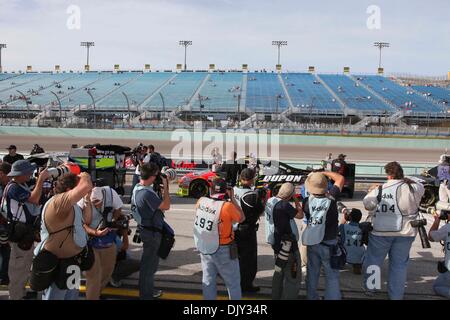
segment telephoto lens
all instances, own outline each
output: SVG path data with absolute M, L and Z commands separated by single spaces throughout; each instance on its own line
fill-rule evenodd
M 420 220 L 415 220 L 410 222 L 412 227 L 417 228 L 418 230 L 422 245 L 422 248 L 427 249 L 427 248 L 431 248 L 431 246 L 427 236 L 426 231 L 424 227 L 427 223 L 427 220 L 425 219 L 418 219 Z
M 168 167 L 163 167 L 161 171 L 161 174 L 165 176 L 170 181 L 172 181 L 176 180 L 177 176 L 177 174 L 176 170 Z
M 286 265 L 288 260 L 291 247 L 292 243 L 291 241 L 286 239 L 282 241 L 282 247 L 279 252 L 276 259 L 275 264 L 275 272 L 281 272 L 282 270 Z
M 136 229 L 135 234 L 133 237 L 133 242 L 135 243 L 139 243 L 137 244 L 141 243 L 140 231 L 139 229 Z

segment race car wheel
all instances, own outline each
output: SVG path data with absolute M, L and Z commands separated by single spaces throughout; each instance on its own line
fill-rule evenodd
M 191 197 L 198 198 L 205 196 L 208 194 L 208 186 L 206 182 L 199 180 L 200 181 L 195 181 L 191 183 L 190 188 L 190 193 L 189 193 Z

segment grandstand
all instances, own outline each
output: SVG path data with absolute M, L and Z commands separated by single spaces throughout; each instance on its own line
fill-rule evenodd
M 247 126 L 277 115 L 279 121 L 291 126 L 304 120 L 327 123 L 332 119 L 347 119 L 351 124 L 364 123 L 366 127 L 376 117 L 383 117 L 386 122 L 404 125 L 446 121 L 449 114 L 450 87 L 403 85 L 393 79 L 379 75 L 363 75 L 298 73 L 201 71 L 179 72 L 106 71 L 92 72 L 53 72 L 0 73 L 0 103 L 3 122 L 26 119 L 30 125 L 51 125 L 52 121 L 60 121 L 59 125 L 68 126 L 96 125 L 100 123 L 107 125 L 119 120 L 129 125 L 138 124 L 150 119 L 156 123 L 163 118 L 172 124 L 200 119 L 213 121 L 238 120 Z

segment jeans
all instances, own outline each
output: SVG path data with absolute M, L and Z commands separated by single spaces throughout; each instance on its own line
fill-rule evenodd
M 307 292 L 307 298 L 310 300 L 318 300 L 319 296 L 317 289 L 320 277 L 321 267 L 323 267 L 325 274 L 325 300 L 340 300 L 341 296 L 339 280 L 340 275 L 338 270 L 332 269 L 330 262 L 330 247 L 320 244 L 311 246 L 307 246 L 307 253 L 308 257 L 307 262 L 307 274 L 306 278 Z M 337 241 L 331 241 L 326 244 L 335 244 Z
M 78 300 L 79 296 L 79 290 L 77 289 L 68 289 L 62 290 L 58 288 L 55 284 L 56 283 L 52 283 L 52 285 L 44 291 L 42 296 L 42 300 Z
M 158 250 L 160 246 L 161 240 L 161 234 L 157 232 L 141 229 L 140 234 L 142 240 L 143 246 L 143 251 L 142 256 L 139 276 L 139 280 L 140 300 L 153 300 L 154 280 L 154 276 L 157 270 L 159 262 Z
M 215 300 L 217 297 L 217 291 L 216 280 L 218 273 L 224 281 L 228 291 L 229 299 L 232 300 L 240 300 L 242 297 L 240 282 L 240 272 L 238 259 L 231 260 L 230 255 L 230 246 L 220 246 L 217 252 L 211 255 L 200 254 L 201 258 L 202 268 L 203 273 L 202 282 L 203 296 L 205 300 Z
M 409 258 L 409 253 L 415 237 L 401 237 L 397 236 L 393 237 L 377 236 L 370 233 L 368 245 L 363 265 L 364 279 L 364 287 L 369 290 L 374 290 L 367 287 L 369 277 L 373 274 L 367 271 L 368 266 L 378 266 L 380 270 L 386 257 L 389 254 L 389 266 L 388 289 L 388 293 L 391 300 L 399 300 L 403 299 L 407 274 L 407 269 Z
M 286 265 L 280 272 L 274 271 L 272 282 L 272 300 L 293 300 L 297 299 L 301 284 L 301 262 L 300 253 L 301 252 L 297 251 L 290 254 Z M 295 267 L 296 276 L 293 277 L 292 271 Z
M 9 279 L 8 274 L 8 269 L 10 257 L 11 249 L 10 244 L 0 245 L 1 266 L 0 275 L 0 280 L 4 280 L 5 281 Z
M 140 179 L 140 175 L 136 174 L 133 174 L 132 184 L 131 189 L 131 196 L 133 193 L 134 187 L 139 183 Z
M 433 290 L 434 290 L 436 294 L 447 298 L 450 299 L 450 272 L 446 271 L 448 272 L 442 273 L 440 273 L 433 285 Z

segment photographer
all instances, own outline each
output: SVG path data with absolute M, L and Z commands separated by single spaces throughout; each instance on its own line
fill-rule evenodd
M 316 172 L 309 175 L 305 183 L 309 196 L 303 200 L 302 207 L 307 220 L 307 225 L 302 234 L 302 241 L 303 245 L 307 246 L 307 296 L 309 300 L 318 300 L 319 296 L 317 292 L 321 267 L 324 269 L 326 281 L 325 296 L 325 300 L 340 300 L 341 296 L 339 280 L 339 271 L 336 265 L 333 264 L 332 255 L 334 251 L 338 252 L 338 212 L 337 203 L 335 199 L 340 193 L 344 185 L 344 177 L 335 172 Z M 334 180 L 334 184 L 328 192 L 328 179 Z
M 341 154 L 339 154 L 337 159 L 334 159 L 331 164 L 331 170 L 332 172 L 336 172 L 343 176 L 345 176 L 347 164 L 345 160 L 346 156 L 347 155 Z
M 170 210 L 170 204 L 169 187 L 167 178 L 161 176 L 162 184 L 162 199 L 158 197 L 152 187 L 156 179 L 160 174 L 158 166 L 153 163 L 146 163 L 141 166 L 140 173 L 141 179 L 134 189 L 131 201 L 131 209 L 134 217 L 138 224 L 137 231 L 139 231 L 143 244 L 143 249 L 139 279 L 140 300 L 153 300 L 154 276 L 157 270 L 159 262 L 158 252 L 161 242 L 164 219 L 164 215 L 163 210 Z
M 389 268 L 388 291 L 390 299 L 396 300 L 403 299 L 409 258 L 409 252 L 417 234 L 417 228 L 410 223 L 417 221 L 420 201 L 424 193 L 424 188 L 421 183 L 417 183 L 404 177 L 403 170 L 400 164 L 396 162 L 391 162 L 384 166 L 388 181 L 382 185 L 373 185 L 363 200 L 364 207 L 369 211 L 369 218 L 372 222 L 373 230 L 369 235 L 368 245 L 365 259 L 363 264 L 364 280 L 367 295 L 372 296 L 375 291 L 367 289 L 367 280 L 371 274 L 367 272 L 367 267 L 376 265 L 381 268 L 386 257 L 389 252 Z
M 301 282 L 301 259 L 298 246 L 299 234 L 294 218 L 303 219 L 303 212 L 301 207 L 299 198 L 295 197 L 295 189 L 292 183 L 283 183 L 280 188 L 277 195 L 268 200 L 265 209 L 266 225 L 266 239 L 267 243 L 271 244 L 275 257 L 275 268 L 272 281 L 272 299 L 277 300 L 293 300 L 298 298 Z M 295 209 L 289 201 L 294 199 L 295 205 Z
M 7 176 L 13 178 L 5 188 L 1 206 L 2 212 L 8 221 L 9 235 L 9 240 L 11 248 L 11 252 L 9 266 L 9 292 L 11 300 L 18 300 L 24 298 L 26 293 L 25 286 L 28 280 L 33 257 L 33 247 L 37 225 L 36 224 L 40 211 L 39 203 L 42 191 L 42 187 L 45 180 L 49 178 L 48 170 L 44 170 L 40 173 L 33 191 L 31 191 L 27 184 L 30 180 L 33 173 L 37 166 L 26 160 L 19 160 L 14 162 L 11 171 Z
M 148 148 L 148 152 L 145 156 L 144 160 L 142 161 L 145 163 L 153 163 L 157 165 L 160 171 L 164 165 L 163 161 L 163 157 L 157 152 L 155 152 L 155 148 L 154 145 L 149 145 Z
M 237 160 L 237 154 L 238 153 L 234 152 L 231 155 L 231 159 L 230 159 L 224 162 L 221 168 L 221 169 L 225 174 L 225 180 L 228 186 L 234 187 L 236 185 L 237 179 L 241 171 L 245 166 L 245 164 L 239 164 Z
M 84 211 L 85 220 L 85 229 L 87 233 L 91 238 L 89 242 L 92 245 L 95 257 L 95 262 L 91 269 L 85 272 L 86 276 L 86 296 L 87 300 L 99 300 L 102 289 L 108 284 L 113 272 L 116 260 L 116 247 L 115 245 L 116 231 L 122 232 L 127 231 L 120 228 L 117 222 L 122 215 L 122 209 L 123 203 L 116 191 L 109 186 L 93 187 L 90 197 L 86 197 L 78 202 L 78 206 Z M 128 240 L 123 245 L 128 247 Z M 91 220 L 87 215 L 91 214 Z
M 449 236 L 450 232 L 450 228 L 448 212 L 445 213 L 446 223 L 439 229 L 440 222 L 443 218 L 443 215 L 435 211 L 433 215 L 434 217 L 434 222 L 430 229 L 428 236 L 429 240 L 436 242 L 440 241 L 443 242 L 445 254 L 445 260 L 438 263 L 438 267 L 439 275 L 433 284 L 433 288 L 436 294 L 450 299 L 450 238 Z
M 253 284 L 257 271 L 257 231 L 259 227 L 258 221 L 260 216 L 264 211 L 264 201 L 261 192 L 254 190 L 255 172 L 253 169 L 247 168 L 240 173 L 240 187 L 234 187 L 234 195 L 237 203 L 242 209 L 246 218 L 244 222 L 239 224 L 235 233 L 235 237 L 239 255 L 239 261 L 241 276 L 241 287 L 243 292 L 256 292 L 261 289 Z
M 142 146 L 142 144 L 139 144 L 133 151 L 132 160 L 133 164 L 135 167 L 135 172 L 133 176 L 132 184 L 131 189 L 131 193 L 132 193 L 135 186 L 139 183 L 140 177 L 140 167 L 143 163 L 143 161 L 147 153 L 147 148 L 146 146 Z
M 0 247 L 1 266 L 0 273 L 0 285 L 9 285 L 8 268 L 11 249 L 9 244 L 7 241 L 7 234 L 6 237 L 4 232 L 3 235 L 3 241 Z M 4 190 L 10 180 L 8 176 L 11 170 L 11 166 L 8 162 L 0 163 L 0 199 L 2 198 Z M 7 231 L 7 221 L 4 217 L 0 215 L 0 223 L 3 231 Z
M 194 237 L 195 245 L 200 253 L 203 274 L 202 281 L 203 296 L 205 300 L 215 300 L 217 297 L 216 279 L 218 274 L 222 277 L 227 288 L 230 300 L 240 300 L 242 297 L 240 282 L 240 274 L 237 247 L 234 241 L 234 237 L 232 223 L 242 223 L 245 219 L 244 213 L 237 203 L 232 188 L 228 188 L 224 179 L 217 178 L 212 181 L 210 192 L 210 198 L 204 197 L 200 198 L 196 205 L 196 215 L 194 225 Z M 226 201 L 226 197 L 229 197 L 230 201 Z
M 36 257 L 33 262 L 33 274 L 31 284 L 33 285 L 46 287 L 42 299 L 45 300 L 76 300 L 78 297 L 78 289 L 68 289 L 66 285 L 68 267 L 78 264 L 79 257 L 86 257 L 87 249 L 87 235 L 83 227 L 83 218 L 81 210 L 76 203 L 92 190 L 92 184 L 91 177 L 86 173 L 82 173 L 78 175 L 67 173 L 58 178 L 54 189 L 55 195 L 47 202 L 42 211 L 41 241 L 37 246 L 34 253 Z M 54 278 L 48 279 L 44 279 L 48 286 L 41 283 L 43 279 L 37 274 L 41 271 L 46 271 L 53 268 L 57 268 L 57 272 Z M 87 263 L 87 269 L 91 266 Z M 80 267 L 81 271 L 86 268 Z M 83 258 L 81 261 L 85 262 Z

